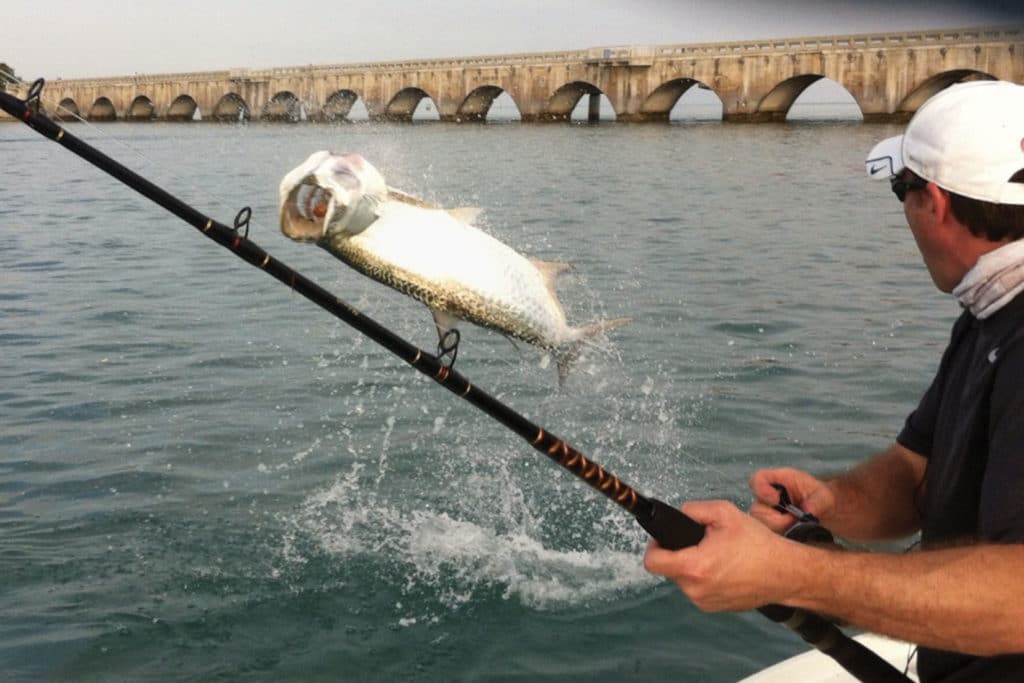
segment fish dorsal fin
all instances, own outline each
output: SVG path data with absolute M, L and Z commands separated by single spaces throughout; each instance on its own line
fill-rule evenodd
M 483 209 L 471 207 L 457 207 L 459 208 L 449 209 L 448 212 L 453 218 L 466 224 L 471 225 L 478 219 L 482 212 Z
M 431 209 L 441 209 L 442 207 L 394 188 L 388 187 L 388 195 L 390 199 L 422 208 Z
M 546 288 L 554 295 L 558 278 L 563 274 L 573 269 L 569 263 L 551 261 L 531 260 L 530 262 L 534 265 L 543 277 Z
M 388 197 L 393 200 L 421 208 L 436 210 L 443 210 L 443 207 L 426 200 L 419 198 L 397 189 L 388 187 Z M 472 225 L 482 213 L 482 209 L 471 207 L 459 207 L 447 210 L 452 217 L 461 222 Z

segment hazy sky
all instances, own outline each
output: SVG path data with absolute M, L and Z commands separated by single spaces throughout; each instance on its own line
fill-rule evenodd
M 284 0 L 3 0 L 0 4 L 0 61 L 10 64 L 23 79 L 114 75 L 386 60 L 555 50 L 626 44 L 662 44 L 1015 23 L 1024 23 L 1024 1 L 1020 0 L 537 0 Z

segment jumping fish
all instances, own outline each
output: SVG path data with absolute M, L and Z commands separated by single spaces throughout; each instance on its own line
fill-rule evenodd
M 564 380 L 583 343 L 589 338 L 629 322 L 632 318 L 614 318 L 579 327 L 570 327 L 554 289 L 557 277 L 570 268 L 567 264 L 531 260 L 472 225 L 480 211 L 473 209 L 447 210 L 389 187 L 378 170 L 358 154 L 337 154 L 321 150 L 285 176 L 280 185 L 280 224 L 283 233 L 292 240 L 316 243 L 354 269 L 425 304 L 430 309 L 441 340 L 461 321 L 467 321 L 551 351 L 557 361 L 560 380 Z

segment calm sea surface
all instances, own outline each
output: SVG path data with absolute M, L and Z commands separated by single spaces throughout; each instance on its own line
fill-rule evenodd
M 618 680 L 731 681 L 805 648 L 794 635 L 756 614 L 705 615 L 640 566 L 645 537 L 625 513 L 574 480 L 505 429 L 311 304 L 52 142 L 15 123 L 0 125 L 0 628 L 0 680 L 270 680 L 277 681 Z M 691 121 L 670 125 L 248 125 L 70 125 L 70 130 L 224 223 L 246 204 L 253 208 L 252 240 L 419 346 L 434 348 L 433 330 L 426 309 L 350 270 L 321 249 L 287 241 L 276 228 L 277 183 L 316 149 L 361 152 L 397 187 L 450 206 L 482 206 L 484 229 L 530 256 L 574 264 L 560 290 L 571 322 L 626 315 L 637 319 L 593 348 L 559 391 L 554 365 L 540 351 L 477 328 L 465 328 L 457 366 L 469 379 L 567 440 L 640 490 L 673 503 L 714 496 L 747 505 L 746 477 L 756 467 L 788 463 L 820 472 L 841 469 L 888 443 L 931 377 L 957 308 L 932 287 L 889 187 L 863 177 L 863 153 L 897 127 L 807 119 L 773 126 Z

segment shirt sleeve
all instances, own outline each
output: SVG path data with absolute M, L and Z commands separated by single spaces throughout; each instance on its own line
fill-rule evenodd
M 989 409 L 989 456 L 982 487 L 979 524 L 982 537 L 999 542 L 1024 542 L 1024 340 L 1018 340 L 1012 346 L 1003 349 L 993 385 Z
M 929 388 L 923 396 L 918 406 L 906 419 L 903 427 L 896 439 L 897 443 L 913 452 L 926 458 L 930 457 L 932 449 L 935 420 L 938 409 L 938 398 L 941 393 L 938 388 L 941 384 L 941 375 L 937 375 Z
M 953 350 L 970 324 L 966 315 L 962 315 L 953 328 L 950 341 L 944 352 L 936 375 L 914 411 L 906 419 L 905 423 L 896 440 L 900 445 L 926 458 L 930 457 L 933 447 L 933 437 L 944 387 L 947 381 Z

